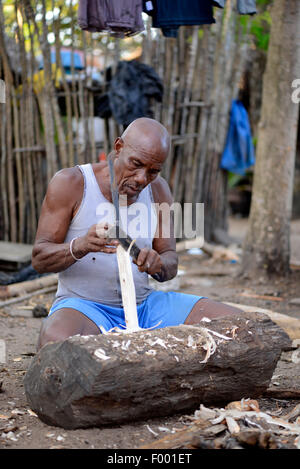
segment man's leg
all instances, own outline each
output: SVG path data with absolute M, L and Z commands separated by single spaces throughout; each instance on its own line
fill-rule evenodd
M 54 342 L 61 341 L 69 337 L 77 334 L 84 335 L 96 335 L 100 333 L 100 331 L 96 324 L 82 313 L 72 308 L 63 308 L 56 311 L 43 321 L 40 332 L 37 349 L 39 349 L 48 342 Z
M 187 324 L 198 324 L 204 316 L 210 319 L 225 316 L 238 314 L 244 312 L 237 308 L 218 302 L 206 298 L 202 298 L 196 302 L 190 313 L 186 319 L 184 323 Z

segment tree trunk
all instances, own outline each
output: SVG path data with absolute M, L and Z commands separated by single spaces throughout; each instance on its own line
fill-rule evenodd
M 258 132 L 257 159 L 255 167 L 251 209 L 248 232 L 245 240 L 242 266 L 244 273 L 255 276 L 259 271 L 269 274 L 287 274 L 289 270 L 290 246 L 290 233 L 289 229 L 292 205 L 292 199 L 298 113 L 298 105 L 292 102 L 292 83 L 295 78 L 300 76 L 300 2 L 296 0 L 278 0 L 273 3 L 271 14 L 272 22 L 266 69 L 263 84 L 262 112 Z
M 127 333 L 122 332 L 83 337 L 78 335 L 58 343 L 49 343 L 40 350 L 31 364 L 24 381 L 26 395 L 30 406 L 45 423 L 66 428 L 76 428 L 119 424 L 135 420 L 169 415 L 195 410 L 201 404 L 223 403 L 247 397 L 258 397 L 267 389 L 277 362 L 283 349 L 290 349 L 291 341 L 285 332 L 270 320 L 266 315 L 244 313 L 238 316 L 220 318 L 194 326 L 185 325 Z

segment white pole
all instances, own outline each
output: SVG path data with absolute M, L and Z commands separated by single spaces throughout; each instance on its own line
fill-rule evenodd
M 126 251 L 121 245 L 118 245 L 116 250 L 118 263 L 120 281 L 122 297 L 123 305 L 125 316 L 126 328 L 128 332 L 140 330 L 138 322 L 137 308 L 136 303 L 136 294 L 132 271 L 131 259 L 129 254 L 130 248 Z
M 5 99 L 5 84 L 4 80 L 0 79 L 0 104 L 5 104 L 6 100 Z

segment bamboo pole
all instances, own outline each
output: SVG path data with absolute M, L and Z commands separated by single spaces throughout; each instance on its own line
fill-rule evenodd
M 62 85 L 64 90 L 65 95 L 66 107 L 67 131 L 67 142 L 68 154 L 66 159 L 63 163 L 65 167 L 69 166 L 73 167 L 75 165 L 74 154 L 73 134 L 72 123 L 72 100 L 71 94 L 70 87 L 66 79 L 65 71 L 61 61 L 61 46 L 59 34 L 60 26 L 60 21 L 61 9 L 57 20 L 54 20 L 55 47 L 56 51 L 56 62 L 61 74 Z
M 78 93 L 76 90 L 76 84 L 74 74 L 75 74 L 74 63 L 74 21 L 73 0 L 71 0 L 69 8 L 69 15 L 71 19 L 71 89 L 72 95 L 73 117 L 73 122 L 75 119 L 76 133 L 77 131 L 76 142 L 76 153 L 75 164 L 81 164 L 81 152 L 80 143 L 78 138 L 79 126 L 79 120 L 80 118 L 78 106 L 78 98 L 77 100 Z

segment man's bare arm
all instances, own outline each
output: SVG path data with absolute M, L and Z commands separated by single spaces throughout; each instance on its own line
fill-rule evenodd
M 54 272 L 59 272 L 64 270 L 77 261 L 75 261 L 70 252 L 70 243 L 65 243 L 64 241 L 72 219 L 81 202 L 83 190 L 83 179 L 80 171 L 76 168 L 69 168 L 60 171 L 53 177 L 49 184 L 42 208 L 32 255 L 32 265 L 39 273 Z M 108 253 L 115 252 L 115 248 L 105 246 L 106 240 L 99 237 L 99 229 L 97 229 L 97 225 L 93 225 L 84 236 L 77 238 L 73 243 L 73 253 L 76 258 L 80 259 L 89 252 L 95 252 L 100 251 Z
M 163 211 L 158 211 L 158 225 L 156 234 L 152 244 L 153 249 L 142 249 L 138 258 L 137 263 L 140 271 L 144 271 L 152 275 L 159 272 L 160 280 L 162 282 L 172 279 L 176 276 L 178 267 L 178 257 L 176 251 L 176 240 L 174 236 L 174 227 L 173 212 L 170 213 L 170 217 L 166 216 L 163 216 Z M 171 206 L 173 202 L 173 198 L 169 186 L 165 180 L 159 176 L 152 184 L 152 190 L 155 204 L 165 204 L 165 206 Z

